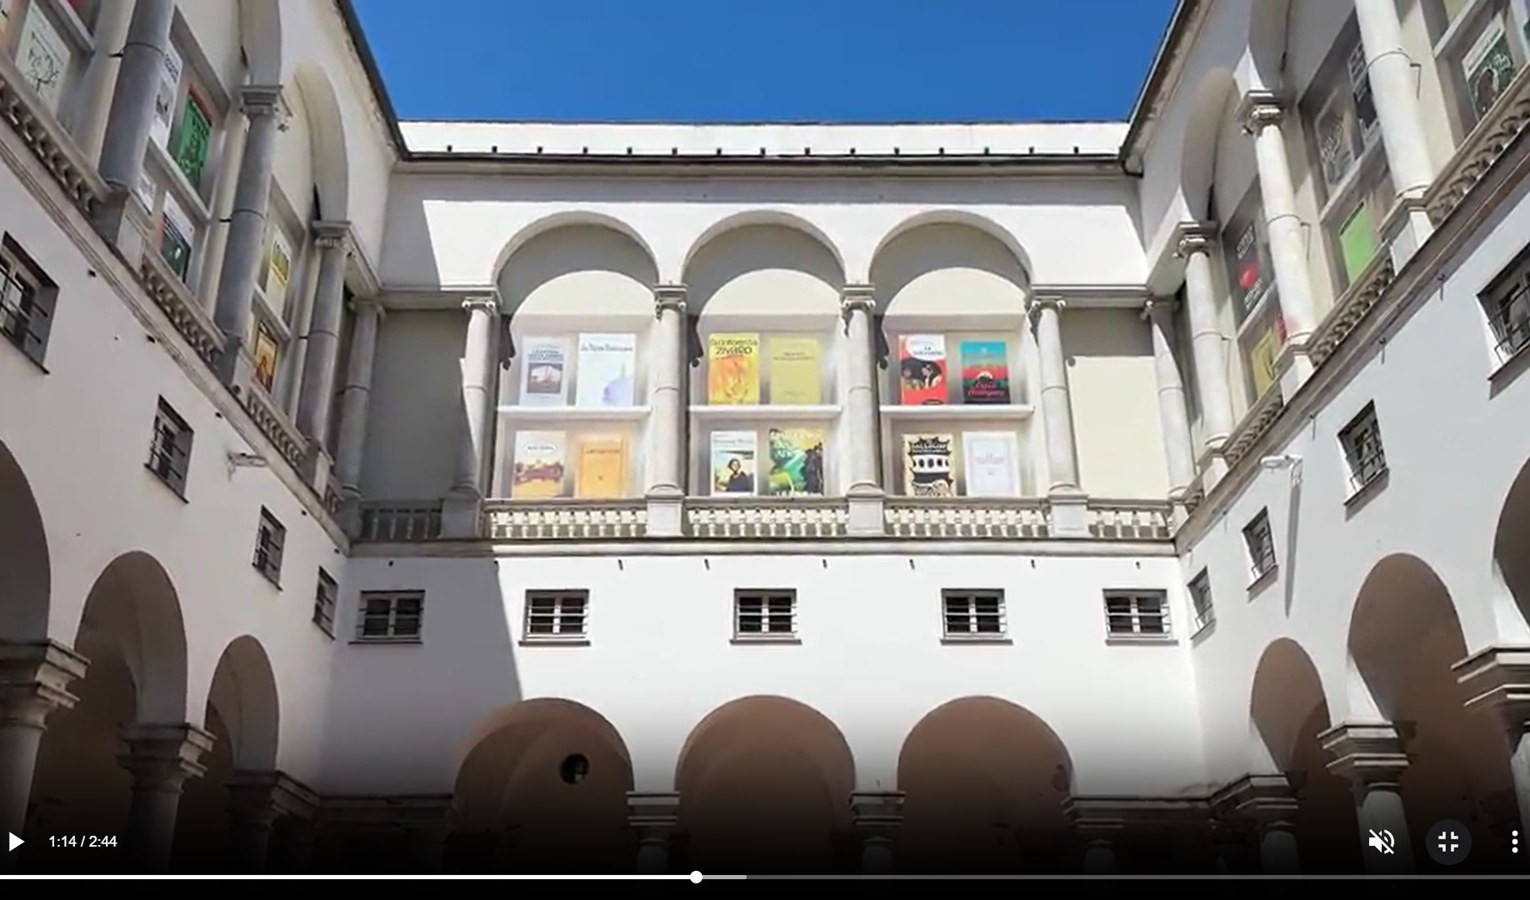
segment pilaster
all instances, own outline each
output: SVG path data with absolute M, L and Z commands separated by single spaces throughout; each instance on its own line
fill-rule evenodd
M 840 304 L 847 349 L 846 432 L 850 444 L 847 495 L 848 517 L 848 533 L 852 536 L 885 536 L 883 505 L 885 493 L 881 480 L 879 420 L 876 384 L 876 348 L 874 315 L 877 308 L 872 285 L 846 285 L 842 291 Z
M 464 427 L 459 439 L 459 454 L 455 484 L 442 502 L 442 536 L 446 538 L 474 538 L 480 533 L 484 475 L 491 439 L 489 412 L 493 385 L 495 328 L 499 310 L 498 296 L 490 294 L 466 298 L 461 305 L 468 317 L 461 367 Z
M 651 416 L 644 495 L 646 502 L 647 534 L 656 537 L 678 537 L 684 534 L 684 501 L 689 463 L 686 403 L 686 363 L 685 358 L 687 315 L 685 285 L 669 284 L 654 287 L 655 322 L 650 357 L 649 404 Z
M 37 756 L 48 715 L 56 709 L 71 709 L 79 699 L 68 690 L 72 683 L 84 677 L 88 662 L 66 646 L 50 641 L 26 643 L 0 643 L 0 829 L 19 834 L 24 833 Z M 0 871 L 4 871 L 10 859 L 0 857 Z
M 1381 873 L 1406 873 L 1414 871 L 1413 853 L 1407 818 L 1400 791 L 1400 778 L 1409 763 L 1404 747 L 1404 736 L 1397 722 L 1343 722 L 1318 735 L 1320 745 L 1336 758 L 1327 766 L 1330 771 L 1348 779 L 1354 791 L 1362 841 L 1372 832 L 1391 837 L 1395 852 L 1390 854 L 1368 853 L 1365 858 L 1369 870 Z
M 637 871 L 644 874 L 663 874 L 670 869 L 670 844 L 678 822 L 679 794 L 674 792 L 628 792 L 628 823 L 638 837 Z
M 1294 828 L 1299 806 L 1290 780 L 1284 774 L 1248 774 L 1228 784 L 1214 794 L 1210 800 L 1213 811 L 1224 820 L 1251 822 L 1259 838 L 1262 867 L 1265 874 L 1295 874 L 1301 870 Z

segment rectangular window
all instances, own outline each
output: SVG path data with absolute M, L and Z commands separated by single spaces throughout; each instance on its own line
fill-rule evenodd
M 1192 625 L 1193 633 L 1198 633 L 1215 623 L 1215 616 L 1209 579 L 1209 570 L 1203 569 L 1188 583 L 1188 590 L 1192 603 L 1193 620 Z
M 179 495 L 184 497 L 193 437 L 192 429 L 162 397 L 156 410 L 147 467 L 162 481 Z
M 334 638 L 334 618 L 337 605 L 338 589 L 337 582 L 321 567 L 318 571 L 312 621 L 330 638 Z
M 1526 249 L 1489 287 L 1480 298 L 1496 343 L 1496 350 L 1501 362 L 1505 362 L 1530 345 L 1530 248 Z
M 57 297 L 57 287 L 40 270 L 8 234 L 0 238 L 0 335 L 40 367 L 43 363 Z
M 789 589 L 776 590 L 735 590 L 734 595 L 735 640 L 772 640 L 793 639 L 796 635 L 796 591 Z
M 357 642 L 418 642 L 422 637 L 423 591 L 362 591 L 360 597 L 360 605 L 357 630 Z
M 1372 483 L 1386 473 L 1387 466 L 1374 404 L 1368 404 L 1350 423 L 1340 430 L 1338 437 L 1350 472 L 1351 493 L 1355 493 Z
M 949 640 L 1000 640 L 1007 636 L 1004 592 L 1000 590 L 947 589 L 942 591 L 943 637 Z
M 267 509 L 261 508 L 253 565 L 274 585 L 279 585 L 285 537 L 285 528 Z
M 526 608 L 523 639 L 528 642 L 582 641 L 587 636 L 588 590 L 561 590 L 557 591 L 528 591 L 526 595 Z
M 1109 637 L 1135 637 L 1165 639 L 1171 637 L 1169 616 L 1166 593 L 1162 591 L 1138 590 L 1105 591 L 1104 597 L 1107 620 L 1107 633 Z
M 1250 523 L 1243 528 L 1243 534 L 1250 566 L 1251 582 L 1257 582 L 1275 570 L 1277 565 L 1273 538 L 1267 510 L 1261 510 Z

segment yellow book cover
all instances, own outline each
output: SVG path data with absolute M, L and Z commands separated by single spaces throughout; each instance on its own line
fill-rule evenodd
M 626 495 L 626 475 L 628 464 L 626 438 L 621 435 L 593 435 L 580 438 L 579 445 L 578 465 L 575 476 L 575 497 L 587 499 L 617 499 Z
M 720 405 L 754 405 L 760 403 L 759 366 L 760 339 L 758 334 L 710 334 L 708 341 L 708 403 Z
M 822 403 L 820 347 L 817 337 L 774 337 L 769 340 L 770 361 L 769 376 L 770 403 L 781 405 L 814 405 Z

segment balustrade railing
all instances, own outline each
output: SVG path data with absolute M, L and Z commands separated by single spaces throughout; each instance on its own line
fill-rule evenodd
M 500 501 L 484 503 L 485 535 L 494 540 L 529 541 L 561 540 L 566 541 L 634 539 L 645 537 L 647 517 L 645 504 L 640 500 L 586 500 Z
M 441 534 L 442 505 L 440 501 L 370 501 L 360 504 L 360 528 L 357 539 L 363 541 L 386 542 L 418 542 L 438 539 Z
M 964 539 L 1025 539 L 1044 538 L 1049 535 L 1049 521 L 1044 502 L 1038 499 L 924 499 L 899 497 L 887 499 L 884 506 L 884 516 L 889 536 L 900 538 Z
M 751 500 L 708 498 L 693 498 L 686 501 L 685 513 L 686 531 L 689 536 L 700 539 L 724 538 L 765 539 L 815 538 L 838 538 L 847 535 L 849 516 L 846 501 L 835 498 L 758 498 Z
M 26 81 L 9 54 L 0 51 L 0 117 L 16 131 L 53 178 L 76 206 L 89 216 L 108 190 L 90 163 L 43 101 Z

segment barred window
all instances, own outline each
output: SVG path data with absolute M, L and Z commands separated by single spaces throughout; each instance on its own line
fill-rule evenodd
M 322 567 L 318 570 L 312 621 L 330 638 L 334 638 L 334 619 L 337 603 L 338 587 L 336 581 Z
M 1215 615 L 1209 579 L 1209 570 L 1203 569 L 1188 583 L 1188 590 L 1192 603 L 1193 620 L 1192 625 L 1193 633 L 1197 633 L 1215 623 Z
M 1347 425 L 1339 433 L 1339 439 L 1349 468 L 1352 492 L 1357 492 L 1386 473 L 1387 467 L 1378 421 L 1373 403 L 1368 405 Z
M 422 636 L 423 591 L 363 591 L 360 595 L 360 614 L 358 618 L 357 640 L 361 642 L 417 642 Z
M 253 560 L 253 566 L 274 585 L 279 585 L 285 537 L 285 528 L 267 509 L 261 509 L 256 545 Z
M 0 335 L 40 367 L 43 363 L 56 301 L 57 289 L 8 234 L 0 238 Z
M 734 640 L 753 640 L 790 639 L 796 637 L 796 591 L 791 589 L 774 590 L 735 590 L 734 595 Z
M 1135 637 L 1168 638 L 1171 634 L 1167 600 L 1165 591 L 1129 590 L 1105 591 L 1104 597 L 1107 617 L 1107 632 L 1109 637 Z
M 581 640 L 587 636 L 588 590 L 560 590 L 556 591 L 527 591 L 526 598 L 524 640 L 530 642 L 551 642 Z
M 1530 345 L 1530 249 L 1527 249 L 1488 289 L 1480 298 L 1496 343 L 1496 350 L 1501 360 L 1506 361 Z
M 1008 634 L 1005 613 L 1004 592 L 999 590 L 947 589 L 942 591 L 943 619 L 943 637 L 947 639 L 987 640 L 1002 639 Z
M 1261 510 L 1250 523 L 1243 528 L 1243 534 L 1249 561 L 1251 582 L 1257 581 L 1274 571 L 1277 565 L 1273 538 L 1267 510 Z
M 162 397 L 156 410 L 148 458 L 146 465 L 156 476 L 179 495 L 184 496 L 193 436 L 192 429 Z

